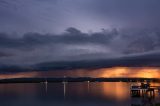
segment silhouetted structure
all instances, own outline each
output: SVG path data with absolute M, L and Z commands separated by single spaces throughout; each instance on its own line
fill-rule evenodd
M 156 90 L 155 86 L 154 88 L 150 86 L 150 84 L 148 81 L 145 85 L 145 83 L 141 83 L 141 85 L 140 86 L 136 85 L 131 85 L 131 90 L 130 88 L 131 92 L 131 96 L 133 97 L 137 97 L 144 96 L 142 97 L 146 96 L 153 97 L 155 96 L 155 88 Z M 157 88 L 158 90 L 158 87 Z

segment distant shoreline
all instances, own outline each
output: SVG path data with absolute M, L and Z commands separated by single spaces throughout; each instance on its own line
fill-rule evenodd
M 62 77 L 60 78 L 18 78 L 6 79 L 2 79 L 0 80 L 0 84 L 5 83 L 41 83 L 46 82 L 50 83 L 63 82 L 146 82 L 144 81 L 153 82 L 160 82 L 160 78 L 98 78 L 82 77 L 76 77 L 78 78 L 72 77 Z

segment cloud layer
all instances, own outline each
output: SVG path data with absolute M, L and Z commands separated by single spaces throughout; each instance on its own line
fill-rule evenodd
M 160 16 L 160 1 L 156 0 L 87 0 L 22 0 L 0 0 L 0 66 L 5 66 L 10 67 L 11 65 L 13 69 L 17 69 L 18 66 L 29 67 L 41 63 L 60 62 L 87 61 L 110 60 L 114 61 L 117 65 L 129 65 L 125 59 L 131 58 L 136 59 L 134 64 L 136 63 L 138 64 L 145 63 L 143 56 L 147 58 L 147 62 L 153 58 L 146 57 L 148 56 L 153 57 L 158 54 L 160 49 L 160 26 L 159 22 Z M 156 64 L 157 60 L 152 63 Z M 14 65 L 16 68 L 13 68 Z
M 4 33 L 0 33 L 0 60 L 1 64 L 24 65 L 30 65 L 42 62 L 55 61 L 69 61 L 103 59 L 116 58 L 131 55 L 138 54 L 142 54 L 152 52 L 159 52 L 160 44 L 160 37 L 159 35 L 160 33 L 158 29 L 154 29 L 150 30 L 146 29 L 142 30 L 137 30 L 133 31 L 133 30 L 118 29 L 114 28 L 110 30 L 106 30 L 104 29 L 100 32 L 98 32 L 84 33 L 79 30 L 75 28 L 72 27 L 67 29 L 64 33 L 58 34 L 49 34 L 31 33 L 27 33 L 25 34 L 21 37 L 13 37 L 14 35 Z

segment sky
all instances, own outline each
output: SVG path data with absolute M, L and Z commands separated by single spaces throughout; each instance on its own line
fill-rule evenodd
M 160 17 L 159 8 L 160 0 L 121 0 L 84 0 L 22 0 L 0 0 L 0 10 L 1 18 L 0 22 L 1 24 L 0 28 L 2 32 L 19 33 L 33 32 L 48 33 L 59 33 L 63 32 L 66 28 L 70 27 L 74 27 L 84 32 L 94 32 L 102 30 L 100 29 L 121 28 L 154 28 L 159 26 L 159 19 Z
M 25 66 L 35 65 L 35 64 L 52 62 L 69 61 L 91 61 L 112 59 L 114 62 L 114 64 L 119 61 L 125 65 L 129 59 L 135 59 L 135 58 L 139 61 L 144 62 L 146 58 L 148 61 L 152 59 L 155 62 L 159 61 L 160 57 L 159 52 L 160 54 L 160 11 L 160 1 L 158 0 L 0 0 L 0 66 L 8 65 Z M 158 59 L 156 61 L 153 59 Z

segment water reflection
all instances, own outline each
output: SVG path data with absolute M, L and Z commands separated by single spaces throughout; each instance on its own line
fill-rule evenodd
M 116 100 L 122 101 L 127 99 L 129 97 L 130 93 L 129 94 L 130 90 L 129 83 L 119 82 L 116 83 L 108 82 L 107 83 L 103 83 L 103 88 L 102 86 L 105 95 L 108 97 L 113 98 Z
M 46 87 L 46 83 L 41 83 L 33 84 L 35 83 L 29 84 L 0 84 L 0 98 L 1 104 L 8 104 L 5 106 L 9 106 L 15 104 L 15 106 L 20 106 L 19 103 L 23 103 L 21 105 L 25 102 L 30 103 L 30 105 L 37 105 L 46 106 L 47 103 L 51 105 L 57 104 L 55 105 L 58 106 L 71 106 L 76 104 L 79 103 L 79 106 L 83 105 L 84 106 L 90 106 L 94 104 L 94 106 L 100 106 L 98 105 L 105 106 L 107 105 L 112 106 L 147 106 L 153 104 L 153 106 L 157 106 L 156 104 L 160 103 L 160 96 L 156 90 L 154 98 L 146 97 L 132 98 L 130 94 L 130 83 L 122 82 L 85 82 L 75 83 L 67 82 L 69 83 L 64 82 L 66 83 L 47 83 L 47 89 Z M 150 85 L 156 85 L 160 86 L 160 84 L 158 83 L 153 83 Z
M 47 94 L 48 88 L 48 82 L 46 82 L 48 81 L 44 82 L 45 86 L 45 90 Z
M 64 100 L 66 96 L 66 86 L 67 82 L 63 82 L 63 88 Z

